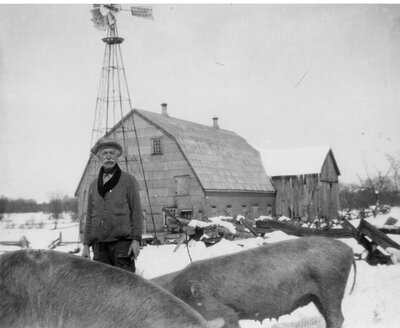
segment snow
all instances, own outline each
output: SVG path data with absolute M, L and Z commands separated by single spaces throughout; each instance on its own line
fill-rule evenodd
M 397 309 L 400 301 L 400 265 L 384 266 L 386 265 L 370 266 L 364 261 L 357 261 L 357 274 L 355 290 L 349 295 L 354 273 L 352 269 L 351 271 L 342 307 L 345 320 L 343 328 L 377 328 L 400 327 L 400 313 Z M 147 246 L 142 249 L 136 264 L 138 273 L 148 279 L 184 268 L 190 262 L 190 258 L 194 261 L 240 251 L 246 249 L 257 247 L 264 243 L 270 243 L 282 240 L 297 238 L 278 231 L 266 234 L 263 239 L 262 237 L 230 241 L 223 239 L 215 245 L 208 247 L 202 242 L 191 242 L 188 249 L 184 244 L 176 250 L 176 245 Z M 1 244 L 1 242 L 17 241 L 24 236 L 30 241 L 32 248 L 45 248 L 62 234 L 62 239 L 66 244 L 55 249 L 64 252 L 74 251 L 78 246 L 78 223 L 71 221 L 69 214 L 64 214 L 58 223 L 58 228 L 54 230 L 54 222 L 49 219 L 49 215 L 44 213 L 20 213 L 18 214 L 5 214 L 3 219 L 0 223 L 0 253 L 20 249 L 20 247 Z M 292 314 L 280 317 L 278 321 L 266 319 L 261 322 L 249 320 L 240 320 L 241 328 L 320 328 L 325 327 L 325 322 L 313 304 L 295 310 Z M 368 222 L 375 225 L 383 225 L 389 216 L 400 219 L 400 207 L 393 208 L 388 214 L 367 218 Z M 357 253 L 362 253 L 364 249 L 353 239 L 341 239 Z M 389 235 L 394 240 L 400 244 L 400 235 Z M 352 224 L 357 227 L 360 220 L 351 220 Z
M 277 176 L 296 175 L 315 174 L 320 173 L 325 159 L 330 149 L 328 146 L 322 146 L 320 147 L 307 147 L 301 148 L 279 149 L 260 150 L 260 152 L 265 169 L 268 176 Z
M 193 227 L 205 228 L 217 225 L 221 226 L 227 229 L 230 233 L 235 234 L 236 230 L 235 226 L 231 223 L 224 220 L 230 219 L 228 218 L 232 219 L 232 217 L 218 216 L 220 217 L 215 217 L 209 218 L 210 222 L 206 222 L 197 220 L 191 220 L 188 226 Z

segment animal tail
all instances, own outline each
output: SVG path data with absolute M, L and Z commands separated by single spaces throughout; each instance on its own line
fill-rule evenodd
M 351 289 L 349 293 L 350 294 L 352 294 L 353 291 L 355 286 L 356 280 L 357 271 L 356 262 L 354 258 L 353 259 L 354 274 L 353 283 Z

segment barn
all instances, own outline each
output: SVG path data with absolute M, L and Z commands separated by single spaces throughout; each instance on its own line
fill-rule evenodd
M 165 208 L 183 218 L 203 220 L 207 217 L 230 214 L 235 215 L 241 214 L 251 218 L 274 213 L 275 191 L 262 163 L 260 153 L 237 134 L 219 127 L 218 118 L 214 118 L 209 126 L 183 120 L 169 116 L 166 104 L 162 104 L 161 113 L 137 109 L 133 109 L 108 133 L 125 146 L 125 157 L 121 156 L 119 166 L 137 178 L 140 186 L 141 199 L 147 233 L 153 231 L 152 216 L 154 219 L 156 231 L 162 231 L 165 225 L 165 214 L 161 209 Z M 85 220 L 88 185 L 97 177 L 99 166 L 95 155 L 90 156 L 75 194 L 78 199 L 80 217 Z M 149 197 L 147 195 L 145 181 L 147 185 Z
M 276 214 L 294 218 L 304 217 L 311 219 L 318 217 L 321 218 L 333 219 L 337 217 L 339 208 L 339 192 L 338 179 L 340 172 L 333 153 L 329 147 L 309 147 L 304 148 L 273 150 L 262 152 L 262 157 L 264 164 L 266 170 L 271 177 L 274 186 L 276 190 Z

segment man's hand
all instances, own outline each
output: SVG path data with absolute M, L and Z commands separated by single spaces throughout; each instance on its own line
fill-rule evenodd
M 135 261 L 139 255 L 140 251 L 140 242 L 136 240 L 133 240 L 129 248 L 128 252 L 128 256 L 134 257 Z
M 91 259 L 90 258 L 90 249 L 89 245 L 85 245 L 84 244 L 83 249 L 81 256 L 87 258 Z

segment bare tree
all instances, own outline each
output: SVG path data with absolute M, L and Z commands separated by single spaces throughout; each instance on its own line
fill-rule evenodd
M 373 192 L 375 200 L 375 206 L 373 212 L 374 217 L 376 216 L 379 209 L 380 203 L 380 198 L 383 192 L 389 190 L 392 183 L 389 176 L 392 171 L 391 165 L 384 175 L 380 170 L 377 169 L 377 175 L 374 177 L 372 179 L 367 170 L 367 166 L 365 166 L 365 169 L 367 177 L 365 180 L 361 179 L 359 175 L 357 175 L 360 181 L 360 186 Z
M 51 214 L 51 218 L 55 219 L 54 220 L 54 229 L 57 229 L 57 224 L 62 212 L 63 212 L 63 201 L 64 195 L 61 195 L 63 194 L 58 192 L 55 192 L 51 193 L 49 205 L 49 210 Z
M 393 178 L 395 185 L 395 186 L 397 193 L 400 189 L 399 187 L 400 181 L 399 182 L 400 166 L 400 152 L 397 152 L 395 156 L 394 156 L 390 154 L 386 154 L 386 158 L 387 158 L 390 164 L 391 169 L 393 173 Z

